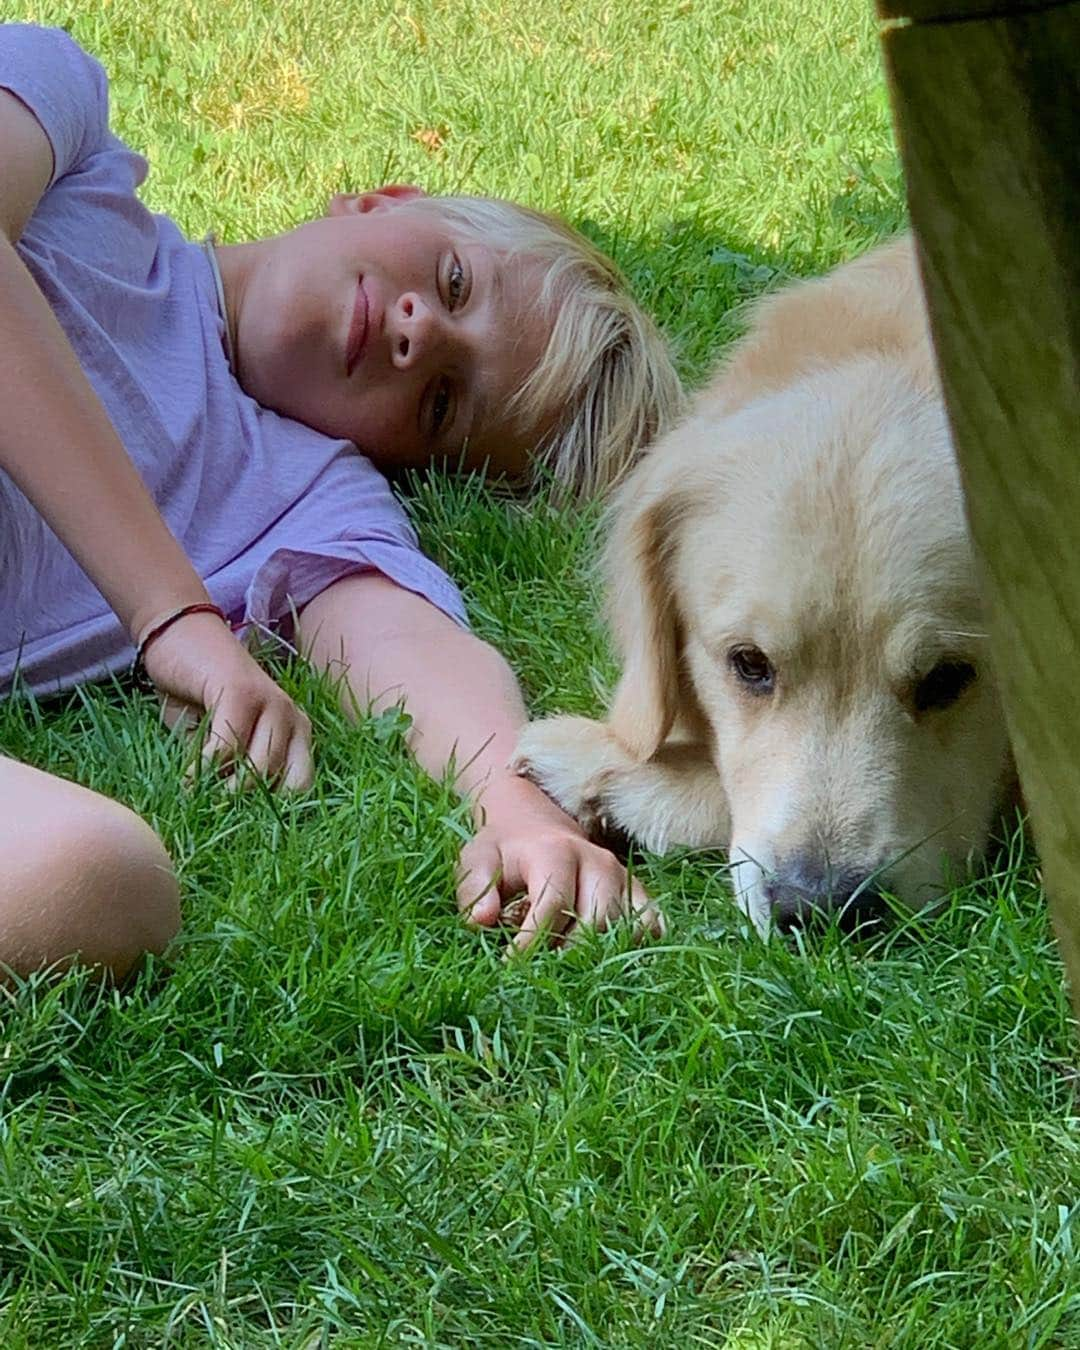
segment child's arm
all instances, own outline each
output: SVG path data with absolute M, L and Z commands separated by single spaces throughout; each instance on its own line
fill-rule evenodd
M 36 118 L 13 96 L 0 90 L 0 325 L 0 468 L 7 472 L 95 583 L 136 644 L 169 612 L 210 599 L 202 582 L 158 512 L 48 304 L 13 247 L 47 187 L 52 170 L 52 149 Z M 260 771 L 282 774 L 289 784 L 303 787 L 311 778 L 310 729 L 306 718 L 213 615 L 189 615 L 162 634 L 147 651 L 145 668 L 163 694 L 212 713 L 209 744 L 227 753 L 246 753 Z
M 506 767 L 526 718 L 520 692 L 508 665 L 492 647 L 464 631 L 430 603 L 377 574 L 368 573 L 339 580 L 306 606 L 300 620 L 302 644 L 315 664 L 347 678 L 346 711 L 404 703 L 412 719 L 410 745 L 422 766 L 437 777 L 454 761 L 458 791 L 474 800 L 478 833 L 462 852 L 458 902 L 476 924 L 496 924 L 504 901 L 524 890 L 532 903 L 515 944 L 524 948 L 542 931 L 562 932 L 577 920 L 601 927 L 633 910 L 640 926 L 659 933 L 663 923 L 644 891 L 609 852 L 590 843 L 575 822 L 531 784 L 512 775 Z

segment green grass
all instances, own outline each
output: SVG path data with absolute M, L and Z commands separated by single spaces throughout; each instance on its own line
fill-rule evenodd
M 164 834 L 182 873 L 187 922 L 171 959 L 122 996 L 75 976 L 0 996 L 0 1347 L 518 1346 L 913 1347 L 1080 1346 L 1080 1275 L 1076 1259 L 1080 1126 L 1067 1007 L 1034 864 L 1018 846 L 991 876 L 956 891 L 942 915 L 860 948 L 830 932 L 798 948 L 747 935 L 713 860 L 678 856 L 639 862 L 671 921 L 668 941 L 635 951 L 620 934 L 504 966 L 497 940 L 465 931 L 453 912 L 451 876 L 465 817 L 449 793 L 411 768 L 393 715 L 350 728 L 306 671 L 283 675 L 313 706 L 321 753 L 318 787 L 298 801 L 181 784 L 184 747 L 157 728 L 149 701 L 117 689 L 92 690 L 60 705 L 0 704 L 4 749 L 130 802 Z M 10 16 L 66 23 L 114 72 L 117 126 L 153 161 L 145 198 L 197 235 L 212 227 L 231 240 L 284 228 L 319 209 L 330 191 L 392 180 L 511 195 L 563 212 L 614 253 L 679 346 L 684 369 L 695 380 L 738 327 L 738 304 L 778 276 L 821 271 L 899 225 L 904 207 L 868 0 L 675 0 L 653 5 L 518 3 L 210 3 L 69 5 L 16 0 Z M 463 581 L 477 628 L 509 653 L 537 710 L 598 708 L 612 673 L 589 576 L 595 517 L 499 503 L 475 486 L 428 482 L 413 503 L 427 544 Z

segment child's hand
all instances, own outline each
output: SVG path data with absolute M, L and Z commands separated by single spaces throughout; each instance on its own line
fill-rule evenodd
M 155 639 L 144 655 L 143 666 L 156 687 L 172 705 L 211 715 L 203 758 L 231 766 L 243 761 L 262 775 L 290 789 L 305 789 L 313 780 L 310 720 L 254 659 L 217 616 L 203 612 L 184 617 Z
M 484 822 L 475 837 L 462 849 L 459 874 L 458 905 L 472 923 L 491 927 L 499 922 L 505 904 L 524 891 L 528 910 L 512 945 L 522 951 L 544 934 L 567 939 L 576 925 L 587 924 L 601 931 L 623 918 L 633 916 L 637 934 L 663 936 L 664 920 L 639 881 L 633 878 L 610 852 L 588 841 L 576 822 L 533 785 L 517 777 L 488 788 L 480 808 Z

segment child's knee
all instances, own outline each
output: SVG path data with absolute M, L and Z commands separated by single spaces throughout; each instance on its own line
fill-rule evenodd
M 111 919 L 119 954 L 130 957 L 130 964 L 148 952 L 161 953 L 180 927 L 180 906 L 179 887 L 171 859 L 158 835 L 139 815 L 110 800 L 107 823 L 97 823 L 94 834 L 88 838 L 95 892 L 85 897 L 92 913 L 100 915 L 106 926 Z
M 73 961 L 106 969 L 118 980 L 127 975 L 148 952 L 161 953 L 178 930 L 180 921 L 179 890 L 171 860 L 156 833 L 138 815 L 112 800 L 82 792 L 76 801 L 69 799 L 55 825 L 46 856 L 28 846 L 14 871 L 18 880 L 0 907 L 0 960 L 21 975 L 46 966 L 68 967 Z

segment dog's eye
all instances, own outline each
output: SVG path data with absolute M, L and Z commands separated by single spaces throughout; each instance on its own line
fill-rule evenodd
M 767 656 L 758 648 L 751 646 L 733 647 L 728 654 L 728 661 L 736 676 L 747 689 L 755 694 L 767 694 L 772 692 L 775 679 L 775 671 Z
M 956 701 L 978 677 L 975 669 L 970 663 L 954 660 L 942 660 L 914 688 L 914 705 L 917 713 L 946 708 Z

